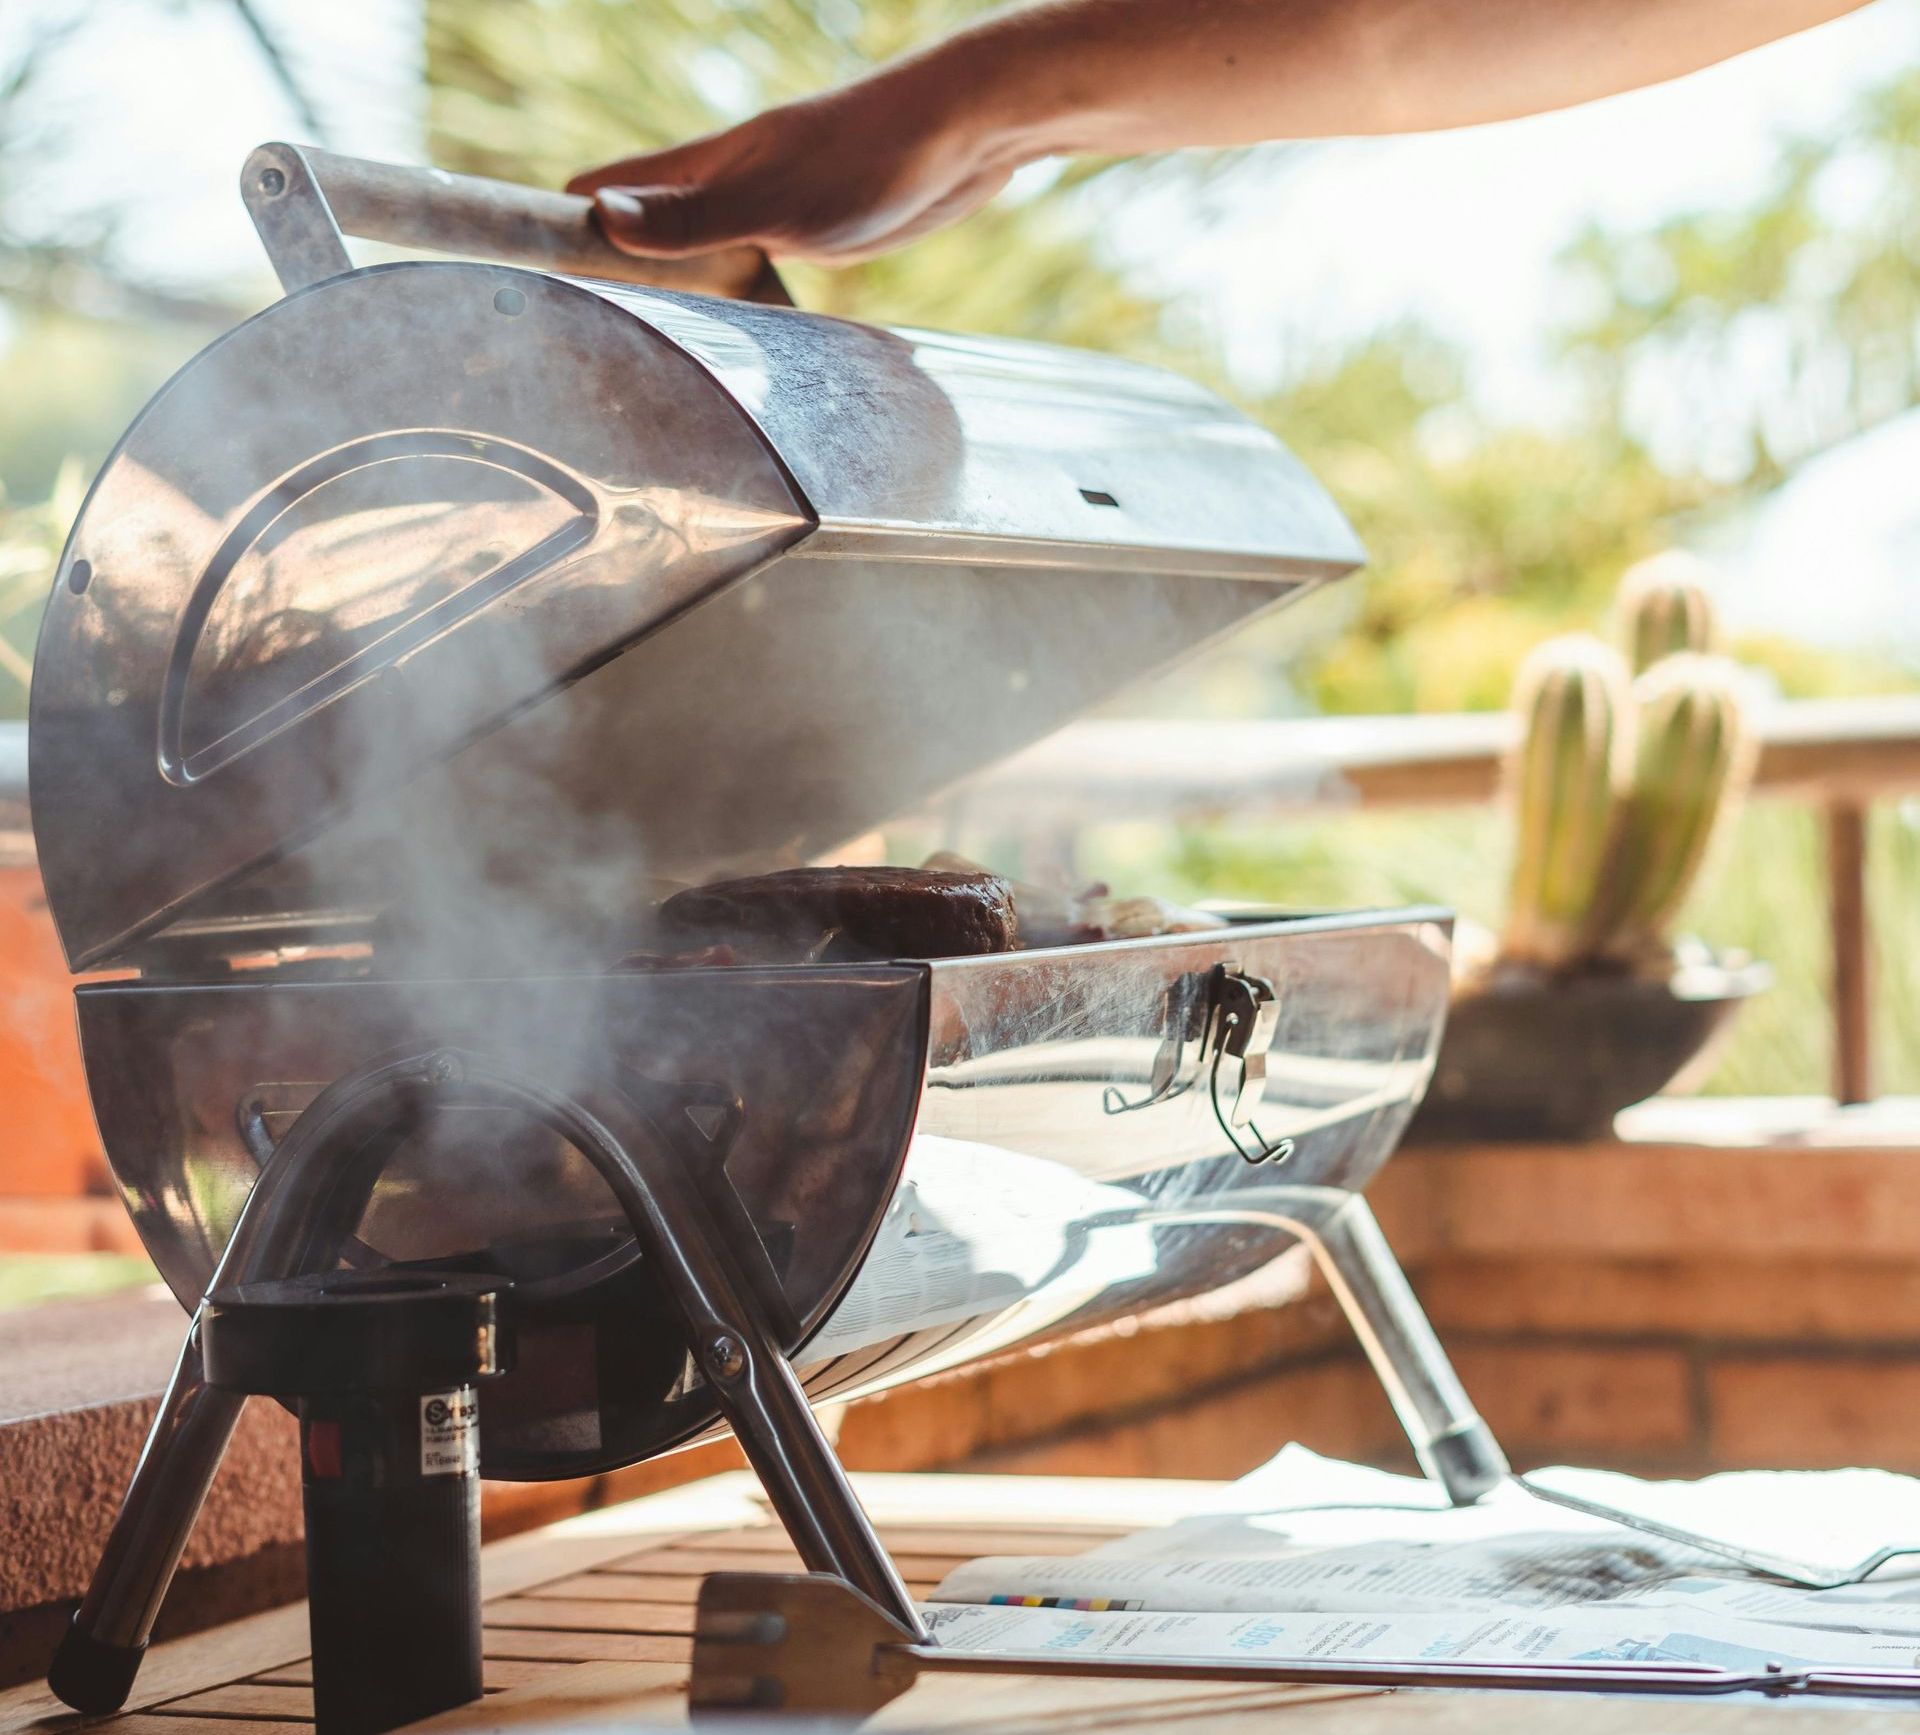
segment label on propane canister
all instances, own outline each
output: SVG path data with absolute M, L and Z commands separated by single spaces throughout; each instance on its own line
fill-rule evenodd
M 420 1473 L 424 1476 L 477 1473 L 479 1448 L 478 1404 L 476 1391 L 470 1387 L 420 1397 Z

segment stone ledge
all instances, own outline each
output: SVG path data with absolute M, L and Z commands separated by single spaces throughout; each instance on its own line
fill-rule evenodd
M 1430 1145 L 1404 1150 L 1369 1191 L 1383 1222 L 1409 1264 L 1433 1258 L 1552 1258 L 1565 1254 L 1639 1260 L 1715 1255 L 1752 1258 L 1808 1257 L 1905 1264 L 1920 1246 L 1920 1102 L 1899 1098 L 1848 1110 L 1810 1099 L 1697 1099 L 1647 1104 L 1621 1117 L 1622 1139 L 1597 1144 Z
M 0 1404 L 0 1610 L 16 1610 L 76 1595 L 104 1539 L 181 1341 L 184 1319 L 173 1298 L 157 1288 L 0 1313 L 0 1366 L 8 1370 Z M 291 1416 L 270 1402 L 250 1402 L 183 1563 L 189 1569 L 237 1562 L 300 1539 L 297 1439 Z

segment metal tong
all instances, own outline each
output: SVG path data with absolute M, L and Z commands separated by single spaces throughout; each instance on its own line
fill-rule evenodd
M 697 1606 L 689 1703 L 694 1714 L 772 1712 L 865 1717 L 905 1692 L 924 1674 L 980 1674 L 1092 1679 L 1393 1688 L 1510 1689 L 1699 1696 L 1754 1691 L 1774 1696 L 1819 1695 L 1920 1698 L 1920 1670 L 1792 1668 L 1772 1662 L 1754 1671 L 1674 1662 L 1574 1661 L 1513 1664 L 1415 1661 L 1340 1662 L 1306 1658 L 1227 1659 L 950 1650 L 922 1640 L 841 1580 L 822 1575 L 718 1573 L 704 1581 Z
M 1728 1560 L 1755 1574 L 1772 1577 L 1809 1590 L 1837 1589 L 1861 1583 L 1893 1559 L 1920 1553 L 1920 1544 L 1890 1544 L 1873 1551 L 1849 1567 L 1831 1568 L 1710 1537 L 1640 1514 L 1551 1488 L 1516 1472 L 1509 1479 L 1537 1500 L 1588 1516 L 1606 1520 L 1671 1543 Z

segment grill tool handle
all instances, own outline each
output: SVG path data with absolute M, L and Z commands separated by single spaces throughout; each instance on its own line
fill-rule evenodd
M 791 306 L 791 297 L 763 249 L 739 245 L 684 259 L 642 259 L 623 253 L 604 238 L 588 198 L 422 167 L 388 164 L 275 141 L 255 148 L 242 169 L 241 194 L 284 289 L 289 293 L 353 268 L 342 237 L 348 235 L 422 250 L 483 258 L 579 276 Z

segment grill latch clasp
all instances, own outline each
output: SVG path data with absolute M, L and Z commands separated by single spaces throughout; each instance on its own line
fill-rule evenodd
M 1171 1100 L 1205 1079 L 1216 1120 L 1238 1154 L 1251 1165 L 1284 1161 L 1294 1150 L 1292 1139 L 1266 1139 L 1252 1119 L 1266 1096 L 1269 1052 L 1279 1027 L 1280 998 L 1270 981 L 1231 969 L 1222 963 L 1203 975 L 1185 976 L 1168 989 L 1165 999 L 1165 1032 L 1154 1061 L 1146 1094 L 1130 1101 L 1117 1086 L 1107 1086 L 1102 1103 L 1108 1114 L 1132 1112 Z M 1227 1061 L 1237 1062 L 1237 1070 L 1222 1073 Z
M 1264 1100 L 1269 1075 L 1268 1060 L 1279 1022 L 1280 1000 L 1269 981 L 1221 966 L 1214 972 L 1206 1043 L 1210 1092 L 1215 1118 L 1238 1154 L 1251 1165 L 1283 1162 L 1293 1154 L 1294 1142 L 1289 1138 L 1268 1139 L 1252 1118 Z M 1238 1062 L 1238 1081 L 1222 1077 L 1223 1064 L 1230 1059 Z

